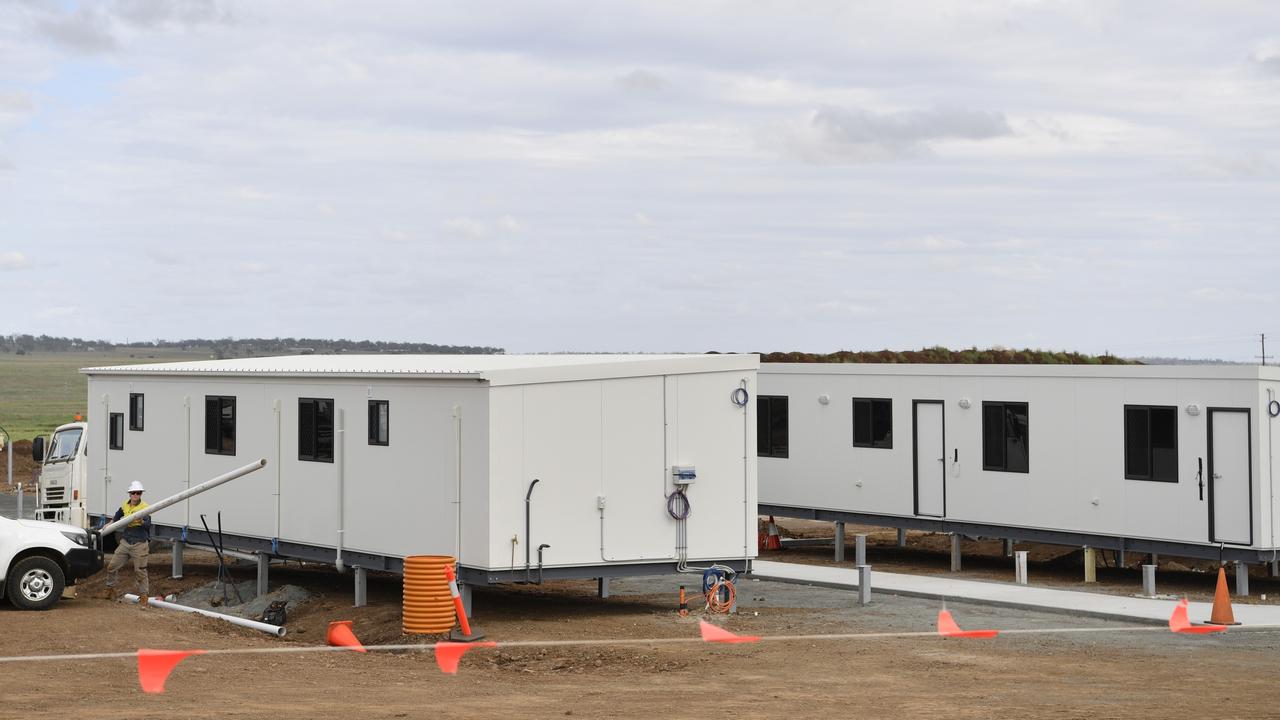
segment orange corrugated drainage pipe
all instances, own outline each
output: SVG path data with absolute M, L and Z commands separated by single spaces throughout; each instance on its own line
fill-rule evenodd
M 402 629 L 405 634 L 432 634 L 448 632 L 455 624 L 455 611 L 444 568 L 455 564 L 455 559 L 451 556 L 418 555 L 405 557 L 404 561 L 402 619 Z

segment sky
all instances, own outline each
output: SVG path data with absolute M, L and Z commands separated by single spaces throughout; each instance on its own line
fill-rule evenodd
M 1256 361 L 1262 332 L 1280 356 L 1280 3 L 1147 1 L 781 2 L 520 2 L 121 0 L 98 2 L 0 1 L 0 331 L 125 341 L 203 337 L 316 337 L 498 346 L 510 352 L 809 351 L 989 347 Z

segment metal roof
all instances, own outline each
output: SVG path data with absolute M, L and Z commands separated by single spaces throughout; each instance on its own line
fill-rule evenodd
M 1133 378 L 1251 380 L 1280 381 L 1280 367 L 1238 364 L 1166 365 L 1012 364 L 817 363 L 765 363 L 760 366 L 760 374 L 783 374 L 890 376 L 1005 377 L 1108 378 L 1128 379 Z
M 758 366 L 758 355 L 598 354 L 492 355 L 344 355 L 304 355 L 94 367 L 81 369 L 81 373 L 93 376 L 122 375 L 136 376 L 329 377 L 399 377 L 485 380 L 493 384 L 509 384 L 601 378 L 754 369 Z

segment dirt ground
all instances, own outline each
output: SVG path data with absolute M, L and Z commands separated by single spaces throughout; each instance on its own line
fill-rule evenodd
M 1007 635 L 984 641 L 936 637 L 782 641 L 745 645 L 674 644 L 477 649 L 466 656 L 456 677 L 439 673 L 431 653 L 321 653 L 190 657 L 173 671 L 163 695 L 140 692 L 134 659 L 0 663 L 0 715 L 25 718 L 334 717 L 370 718 L 465 717 L 815 717 L 819 716 L 981 718 L 1277 717 L 1280 713 L 1277 677 L 1280 632 L 1236 630 L 1214 637 L 1187 637 L 1160 631 L 1125 632 L 1123 623 L 952 603 L 950 608 L 963 628 L 1114 628 L 1108 633 Z M 77 598 L 40 613 L 20 612 L 0 602 L 0 656 L 134 651 L 139 647 L 178 649 L 297 647 L 322 644 L 328 621 L 348 618 L 365 644 L 431 642 L 439 638 L 400 635 L 399 577 L 370 575 L 369 607 L 351 608 L 351 580 L 325 567 L 272 567 L 272 584 L 300 584 L 315 593 L 311 602 L 289 609 L 288 637 L 280 640 L 214 620 L 90 597 L 103 587 L 101 573 L 80 585 Z M 597 599 L 593 581 L 475 589 L 474 623 L 497 641 L 697 637 L 697 616 L 681 619 L 674 611 L 677 584 L 697 585 L 697 577 L 665 576 L 613 581 L 611 599 Z M 735 633 L 766 635 L 932 631 L 939 606 L 934 601 L 877 594 L 868 608 L 844 591 L 746 579 L 740 582 L 738 615 L 711 619 Z M 176 592 L 210 582 L 214 572 L 211 555 L 188 552 L 183 580 L 168 579 L 168 554 L 152 554 L 152 594 Z M 241 580 L 253 577 L 252 566 L 236 570 Z M 789 549 L 774 559 L 802 559 Z

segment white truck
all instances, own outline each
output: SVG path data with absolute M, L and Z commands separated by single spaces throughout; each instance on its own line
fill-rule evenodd
M 84 528 L 86 519 L 83 498 L 87 475 L 86 446 L 87 425 L 81 421 L 60 426 L 55 430 L 47 454 L 43 436 L 33 441 L 33 458 L 42 464 L 38 484 L 37 507 L 34 520 L 0 518 L 0 593 L 19 609 L 39 610 L 48 608 L 60 598 L 65 586 L 98 571 L 103 566 L 103 554 L 94 547 L 89 534 Z
M 27 610 L 46 610 L 61 598 L 65 586 L 98 571 L 104 562 L 102 552 L 91 547 L 89 535 L 86 530 L 68 524 L 34 520 L 17 520 L 0 517 L 0 592 L 17 608 Z
M 88 469 L 88 427 L 86 422 L 74 422 L 59 426 L 54 431 L 46 453 L 44 436 L 33 439 L 32 452 L 34 460 L 41 464 L 39 479 L 35 519 L 63 523 L 83 528 L 88 526 L 84 500 Z

